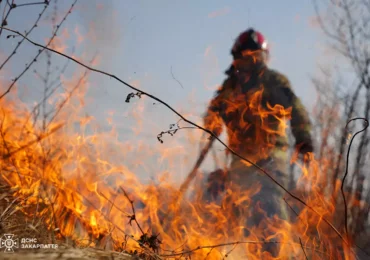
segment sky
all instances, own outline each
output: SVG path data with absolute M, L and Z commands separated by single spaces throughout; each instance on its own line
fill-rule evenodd
M 310 111 L 315 101 L 316 95 L 309 76 L 315 74 L 317 62 L 323 59 L 319 48 L 321 40 L 319 31 L 313 25 L 314 10 L 311 1 L 286 0 L 282 1 L 271 0 L 195 1 L 178 1 L 108 0 L 79 0 L 76 7 L 63 26 L 68 29 L 72 37 L 64 52 L 68 54 L 73 54 L 73 48 L 79 41 L 79 35 L 87 34 L 93 23 L 94 28 L 92 37 L 83 39 L 83 48 L 78 48 L 77 52 L 87 52 L 86 63 L 97 51 L 100 57 L 96 68 L 109 72 L 134 85 L 158 97 L 194 120 L 199 120 L 215 90 L 225 78 L 224 72 L 231 62 L 230 50 L 234 40 L 243 30 L 253 27 L 263 33 L 270 44 L 271 52 L 271 61 L 269 66 L 283 73 L 290 79 L 293 89 Z M 155 142 L 158 131 L 168 129 L 168 125 L 175 122 L 179 119 L 165 108 L 151 102 L 136 100 L 131 104 L 124 103 L 127 94 L 131 92 L 128 88 L 107 77 L 99 75 L 92 75 L 87 111 L 103 122 L 110 111 L 116 111 L 118 128 L 121 136 L 127 136 L 126 130 L 135 124 L 127 118 L 127 113 L 145 110 L 146 125 L 138 125 L 141 138 Z M 14 10 L 13 16 L 9 17 L 9 27 L 22 30 L 34 21 L 42 7 L 33 6 Z M 9 74 L 16 75 L 34 55 L 35 47 L 25 43 L 20 49 L 22 59 L 16 59 L 6 68 L 8 73 L 0 76 L 7 78 Z M 51 26 L 42 20 L 43 30 L 35 30 L 29 37 L 43 44 Z M 29 71 L 20 82 L 20 86 L 25 85 L 37 89 L 33 84 L 36 76 Z M 0 43 L 0 50 L 5 53 L 15 47 L 16 41 L 9 39 Z M 35 90 L 23 95 L 23 99 L 28 102 L 36 101 L 41 92 Z M 58 13 L 64 13 L 73 1 L 69 0 L 59 1 Z M 66 59 L 54 57 L 56 63 L 62 66 Z M 42 69 L 46 65 L 38 63 L 35 67 Z M 25 3 L 30 1 L 20 0 L 16 3 Z
M 262 32 L 271 44 L 271 67 L 287 75 L 294 89 L 310 111 L 315 101 L 315 93 L 309 77 L 314 74 L 320 52 L 318 48 L 319 31 L 311 25 L 314 12 L 311 1 L 297 1 L 293 0 L 279 1 L 262 1 L 193 1 L 113 1 L 105 8 L 114 10 L 111 18 L 112 32 L 106 32 L 107 27 L 102 24 L 102 31 L 110 35 L 116 35 L 115 41 L 104 45 L 101 49 L 106 52 L 101 68 L 134 83 L 172 105 L 186 109 L 196 107 L 198 116 L 204 110 L 215 89 L 225 78 L 224 72 L 231 62 L 230 48 L 238 34 L 249 27 L 253 27 Z M 107 102 L 121 105 L 122 86 L 109 86 L 104 93 L 98 91 L 98 95 L 107 97 Z
M 203 104 L 211 97 L 215 87 L 223 81 L 225 77 L 223 73 L 231 62 L 230 49 L 238 34 L 249 27 L 253 27 L 262 32 L 271 44 L 272 61 L 270 65 L 288 76 L 294 88 L 305 104 L 311 105 L 313 90 L 308 76 L 314 72 L 318 52 L 316 47 L 318 40 L 318 33 L 309 23 L 314 14 L 310 1 L 271 1 L 193 1 L 113 1 L 112 6 L 115 11 L 114 24 L 114 29 L 120 36 L 118 40 L 120 44 L 114 43 L 111 59 L 106 65 L 106 69 L 120 75 L 125 78 L 140 81 L 143 88 L 151 91 L 173 104 L 192 91 L 196 91 L 199 104 Z M 181 82 L 183 88 L 174 80 L 171 74 L 171 66 L 173 75 Z
M 238 34 L 249 27 L 253 27 L 262 32 L 271 44 L 271 67 L 287 75 L 291 82 L 293 88 L 310 111 L 315 101 L 315 93 L 312 85 L 309 76 L 315 73 L 316 63 L 320 58 L 318 46 L 319 38 L 318 30 L 311 25 L 314 11 L 310 1 L 298 1 L 292 0 L 280 1 L 261 1 L 112 1 L 111 8 L 115 10 L 112 19 L 112 32 L 106 33 L 112 35 L 119 35 L 114 43 L 106 44 L 102 49 L 106 51 L 106 60 L 101 64 L 102 68 L 129 81 L 154 94 L 170 104 L 184 109 L 196 107 L 198 116 L 204 111 L 206 104 L 213 95 L 214 90 L 220 85 L 225 78 L 224 72 L 231 62 L 230 48 Z M 114 103 L 121 107 L 120 93 L 123 91 L 121 86 L 110 86 L 105 93 L 98 92 L 100 96 L 106 96 L 109 104 Z
M 77 27 L 82 34 L 87 31 L 92 21 L 95 23 L 96 40 L 87 46 L 100 54 L 102 58 L 98 67 L 119 76 L 125 80 L 139 84 L 144 89 L 159 96 L 171 104 L 176 104 L 191 93 L 196 95 L 196 102 L 200 107 L 205 105 L 212 96 L 214 90 L 225 78 L 224 72 L 231 62 L 230 48 L 238 34 L 251 26 L 262 32 L 270 43 L 271 59 L 270 66 L 287 75 L 294 89 L 307 106 L 312 106 L 315 94 L 309 76 L 314 73 L 320 53 L 317 47 L 320 39 L 317 28 L 313 28 L 311 21 L 314 13 L 311 1 L 297 1 L 293 0 L 279 1 L 268 0 L 255 1 L 235 0 L 226 2 L 217 0 L 209 1 L 189 1 L 93 0 L 79 0 L 76 10 L 70 16 L 64 26 L 70 28 Z M 29 15 L 30 10 L 25 8 L 16 10 L 17 13 L 10 18 L 11 24 L 16 28 L 35 20 Z M 122 92 L 122 88 L 104 86 L 105 93 L 97 92 L 100 98 L 108 100 L 109 104 L 121 102 L 115 99 Z M 65 10 L 73 1 L 59 1 L 59 10 Z M 44 41 L 41 35 L 35 30 L 33 39 Z M 71 53 L 72 45 L 65 51 Z M 100 78 L 106 86 L 107 81 Z M 27 0 L 18 0 L 19 4 Z M 14 46 L 14 41 L 7 45 Z M 15 62 L 14 68 L 20 67 Z M 29 46 L 23 49 L 34 48 Z

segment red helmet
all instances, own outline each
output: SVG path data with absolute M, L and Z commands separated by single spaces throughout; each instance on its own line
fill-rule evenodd
M 231 51 L 231 54 L 235 57 L 241 56 L 243 51 L 253 51 L 262 50 L 268 54 L 269 51 L 267 42 L 264 37 L 260 32 L 256 31 L 252 28 L 250 28 L 239 35 L 235 42 Z

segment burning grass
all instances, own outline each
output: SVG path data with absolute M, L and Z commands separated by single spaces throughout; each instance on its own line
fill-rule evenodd
M 183 199 L 179 205 L 172 203 L 179 194 L 175 185 L 162 179 L 159 185 L 151 184 L 142 184 L 135 174 L 124 163 L 117 163 L 117 156 L 111 148 L 125 150 L 125 144 L 117 141 L 113 132 L 98 132 L 93 119 L 82 117 L 79 112 L 84 105 L 83 99 L 87 88 L 87 80 L 73 94 L 63 101 L 64 107 L 43 132 L 39 131 L 35 124 L 29 120 L 31 112 L 16 99 L 1 98 L 1 152 L 4 156 L 1 161 L 2 183 L 10 188 L 12 198 L 18 198 L 15 209 L 22 212 L 29 218 L 43 224 L 55 235 L 55 239 L 73 241 L 78 247 L 107 247 L 119 251 L 137 252 L 150 258 L 176 258 L 215 259 L 226 256 L 233 259 L 274 259 L 262 250 L 269 244 L 279 245 L 279 259 L 285 259 L 289 256 L 304 259 L 306 254 L 315 259 L 354 259 L 353 254 L 349 248 L 351 241 L 339 236 L 339 232 L 334 228 L 336 216 L 334 197 L 340 196 L 339 181 L 333 197 L 326 197 L 322 192 L 321 185 L 325 179 L 325 173 L 331 165 L 319 164 L 312 156 L 306 157 L 306 165 L 299 165 L 304 173 L 298 183 L 299 187 L 310 191 L 304 196 L 305 206 L 293 199 L 286 199 L 291 207 L 298 208 L 296 221 L 287 222 L 275 217 L 271 218 L 265 217 L 258 227 L 246 227 L 244 220 L 258 213 L 248 210 L 249 198 L 259 190 L 258 184 L 250 190 L 237 190 L 227 189 L 220 203 L 206 203 L 202 198 L 203 190 L 201 186 L 195 189 L 196 196 L 191 199 Z M 65 83 L 67 89 L 71 90 L 75 87 L 73 80 Z M 236 205 L 245 205 L 240 213 L 240 206 L 236 211 Z M 35 225 L 33 221 L 30 227 Z
M 343 194 L 342 180 L 335 178 L 333 187 L 326 189 L 328 179 L 332 180 L 331 172 L 332 160 L 316 159 L 313 154 L 307 154 L 302 162 L 296 158 L 291 162 L 299 167 L 302 174 L 294 191 L 286 191 L 285 200 L 293 216 L 289 221 L 267 216 L 263 209 L 249 210 L 250 198 L 261 190 L 258 182 L 246 191 L 228 186 L 218 202 L 208 202 L 204 200 L 204 186 L 199 178 L 191 191 L 193 196 L 177 201 L 180 193 L 176 184 L 165 177 L 167 173 L 173 175 L 177 172 L 160 171 L 155 173 L 159 182 L 143 183 L 133 168 L 126 163 L 125 156 L 132 151 L 132 144 L 118 140 L 114 124 L 110 121 L 111 130 L 102 131 L 95 119 L 84 114 L 86 94 L 89 87 L 88 73 L 92 71 L 108 76 L 135 90 L 125 98 L 128 104 L 133 98 L 143 102 L 149 97 L 164 105 L 191 126 L 181 127 L 179 122 L 158 134 L 158 146 L 165 139 L 165 134 L 174 135 L 185 128 L 199 128 L 210 134 L 208 130 L 190 121 L 160 99 L 131 86 L 117 77 L 84 64 L 77 59 L 31 41 L 34 45 L 62 56 L 86 68 L 85 72 L 77 69 L 71 78 L 62 77 L 63 92 L 59 92 L 47 100 L 53 109 L 50 115 L 33 120 L 38 109 L 31 109 L 20 101 L 15 91 L 8 94 L 9 86 L 1 82 L 0 121 L 0 149 L 2 157 L 0 161 L 2 213 L 0 217 L 1 231 L 24 236 L 36 237 L 40 241 L 72 244 L 77 247 L 101 248 L 129 252 L 148 259 L 282 259 L 355 259 L 355 243 L 353 234 L 347 231 L 347 222 L 342 223 L 348 209 L 339 200 Z M 248 105 L 262 123 L 260 135 L 285 134 L 286 119 L 290 117 L 290 109 L 277 106 L 262 110 L 260 106 L 262 89 L 254 97 Z M 263 123 L 263 118 L 269 115 L 277 117 L 281 123 L 275 132 Z M 247 226 L 245 220 L 257 214 L 265 217 L 258 226 Z M 150 155 L 144 158 L 147 162 L 159 152 L 150 146 L 138 152 Z M 351 200 L 351 210 L 368 208 L 367 202 Z M 263 148 L 248 162 L 250 166 L 266 155 Z M 272 256 L 263 249 L 273 246 L 278 249 L 278 256 Z M 15 30 L 3 29 L 19 35 Z M 240 103 L 237 108 L 242 110 Z

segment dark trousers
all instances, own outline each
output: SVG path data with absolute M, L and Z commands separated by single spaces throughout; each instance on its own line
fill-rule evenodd
M 250 234 L 250 230 L 260 229 L 257 233 L 261 236 L 257 239 L 264 240 L 268 237 L 274 237 L 276 230 L 269 228 L 268 224 L 269 220 L 275 216 L 283 220 L 288 220 L 288 207 L 283 199 L 285 194 L 283 190 L 272 181 L 269 177 L 254 166 L 249 166 L 238 158 L 233 158 L 232 162 L 229 169 L 225 186 L 235 192 L 240 192 L 242 195 L 246 190 L 249 194 L 249 198 L 235 207 L 235 215 L 243 220 L 240 224 L 245 225 L 245 235 L 247 238 Z M 271 157 L 256 163 L 265 170 L 276 180 L 286 188 L 288 182 L 287 161 L 287 153 L 281 150 L 276 150 L 271 152 Z M 268 252 L 274 256 L 278 255 L 279 244 L 271 243 L 267 243 L 263 245 L 263 250 Z M 275 240 L 279 240 L 276 236 Z

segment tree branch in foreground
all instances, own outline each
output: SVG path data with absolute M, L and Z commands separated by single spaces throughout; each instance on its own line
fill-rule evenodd
M 75 0 L 72 4 L 69 10 L 67 11 L 65 15 L 61 21 L 57 26 L 47 44 L 40 49 L 30 63 L 26 65 L 25 69 L 15 78 L 14 78 L 12 82 L 4 93 L 0 95 L 0 99 L 1 99 L 10 92 L 15 85 L 18 80 L 23 76 L 38 59 L 41 54 L 42 54 L 44 50 L 51 50 L 51 49 L 47 47 L 52 43 L 58 32 L 69 15 L 76 4 L 78 0 Z M 27 37 L 17 32 L 16 33 L 21 36 L 28 41 Z M 1 25 L 0 30 L 6 30 L 6 28 L 2 26 Z
M 364 131 L 368 128 L 369 124 L 368 120 L 365 118 L 357 117 L 359 118 L 354 118 L 348 121 L 346 128 L 350 122 L 357 120 L 363 120 L 364 122 L 364 127 L 363 129 L 356 132 L 352 137 L 348 147 L 347 154 L 346 167 L 344 175 L 342 179 L 341 187 L 341 191 L 344 203 L 345 210 L 344 213 L 344 217 L 345 229 L 347 237 L 347 239 L 349 238 L 348 227 L 348 207 L 344 191 L 344 185 L 346 178 L 348 174 L 349 162 L 350 151 L 353 141 L 357 135 Z
M 16 46 L 11 53 L 0 66 L 0 71 L 7 63 L 16 53 L 21 44 L 24 42 L 25 38 L 22 38 L 22 40 L 18 42 Z M 38 17 L 32 27 L 27 31 L 25 35 L 27 36 L 37 27 L 40 20 L 47 9 L 49 5 L 47 4 L 46 4 L 43 9 L 41 13 L 39 13 Z

